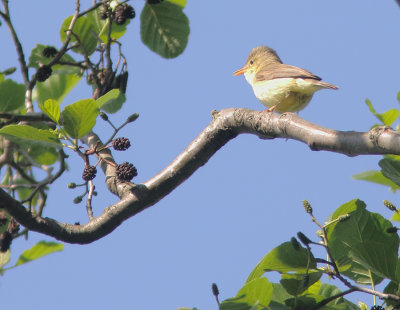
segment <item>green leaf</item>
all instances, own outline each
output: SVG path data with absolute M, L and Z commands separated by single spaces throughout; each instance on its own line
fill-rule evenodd
M 355 199 L 345 203 L 338 208 L 336 209 L 332 215 L 328 217 L 327 222 L 330 222 L 338 218 L 339 216 L 351 213 L 352 212 L 359 210 L 363 210 L 366 208 L 366 204 L 362 201 L 358 199 Z
M 71 43 L 78 43 L 78 38 L 79 40 L 80 46 L 72 50 L 78 53 L 90 56 L 95 50 L 97 45 L 96 32 L 96 28 L 88 17 L 83 16 L 78 18 L 72 30 L 75 35 L 71 35 Z M 64 21 L 61 27 L 60 32 L 60 38 L 63 43 L 66 38 L 67 34 L 67 30 L 68 30 L 73 16 L 68 16 Z
M 400 294 L 400 290 L 399 283 L 394 281 L 390 281 L 386 287 L 384 289 L 384 293 L 387 294 L 391 294 L 399 296 Z M 398 302 L 388 299 L 386 299 L 385 302 L 386 304 L 395 307 L 394 306 L 398 305 Z M 394 309 L 396 308 L 392 308 Z
M 40 145 L 46 147 L 62 148 L 62 145 L 57 136 L 49 130 L 39 129 L 26 125 L 9 125 L 0 129 L 0 134 L 10 140 L 18 144 L 24 144 L 28 143 L 30 145 Z
M 397 256 L 399 244 L 399 238 L 397 234 L 390 234 L 386 232 L 387 228 L 392 227 L 391 223 L 379 214 L 370 212 L 363 208 L 359 208 L 352 212 L 349 212 L 350 218 L 343 222 L 337 222 L 328 226 L 327 231 L 328 245 L 335 261 L 343 274 L 360 283 L 365 284 L 371 284 L 371 276 L 374 280 L 376 285 L 384 278 L 394 279 L 397 262 Z
M 237 297 L 245 296 L 241 300 L 241 302 L 245 302 L 248 304 L 253 305 L 257 304 L 263 307 L 267 307 L 270 303 L 273 290 L 272 284 L 264 277 L 247 282 L 241 289 L 240 289 L 236 296 Z
M 56 123 L 59 124 L 60 112 L 61 114 L 59 104 L 56 100 L 52 99 L 48 99 L 43 103 L 45 104 L 40 104 L 39 102 L 39 107 L 42 111 L 44 113 L 52 120 Z
M 246 282 L 249 282 L 260 277 L 267 271 L 277 271 L 283 273 L 292 271 L 299 272 L 306 272 L 307 268 L 311 269 L 316 268 L 316 263 L 314 258 L 310 252 L 306 249 L 302 247 L 298 248 L 299 249 L 294 248 L 291 242 L 285 242 L 272 250 L 261 260 L 250 274 Z
M 120 94 L 120 93 L 119 89 L 113 89 L 111 90 L 96 100 L 96 104 L 99 109 L 105 104 L 106 104 L 112 100 L 117 99 Z
M 391 220 L 394 221 L 400 222 L 400 214 L 398 212 L 394 212 L 392 217 Z
M 285 304 L 291 308 L 289 309 L 303 309 L 303 310 L 312 308 L 319 302 L 323 300 L 323 297 L 318 295 L 310 294 L 306 294 L 308 295 L 303 295 L 295 297 L 293 297 L 285 301 Z M 327 310 L 326 308 L 322 308 L 320 309 Z
M 16 110 L 21 108 L 24 106 L 25 98 L 25 87 L 23 84 L 19 84 L 10 79 L 0 81 L 0 112 L 8 112 Z
M 46 65 L 51 62 L 53 58 L 51 57 L 45 57 L 43 54 L 43 50 L 49 46 L 41 44 L 37 44 L 32 50 L 29 58 L 29 62 L 28 67 L 39 69 L 38 68 L 43 65 Z M 65 54 L 61 57 L 60 61 L 65 62 L 72 63 L 76 63 L 76 62 L 70 55 L 66 54 Z M 81 70 L 77 67 L 66 67 L 70 70 L 72 70 L 76 73 L 80 71 Z M 56 66 L 53 66 L 53 72 L 55 71 L 54 70 Z M 62 67 L 66 68 L 65 66 Z
M 101 107 L 101 111 L 102 110 L 108 113 L 115 113 L 120 110 L 123 104 L 126 100 L 126 98 L 125 94 L 119 92 L 119 90 L 118 89 L 119 95 L 114 99 L 109 100 L 106 102 L 102 103 Z M 105 96 L 107 96 L 108 93 L 104 95 Z M 115 94 L 116 93 L 112 94 L 115 95 Z
M 317 271 L 315 272 L 311 272 L 307 274 L 301 274 L 297 273 L 293 274 L 282 274 L 280 282 L 281 284 L 290 295 L 297 296 L 303 294 L 306 290 L 320 279 L 323 272 Z
M 395 192 L 396 190 L 400 190 L 400 186 L 399 186 L 383 175 L 381 171 L 374 170 L 370 170 L 352 176 L 354 179 L 366 181 L 378 184 L 390 187 L 391 190 Z
M 371 101 L 368 99 L 365 100 L 365 101 L 368 106 L 370 111 L 383 125 L 387 126 L 391 126 L 393 123 L 397 118 L 399 114 L 399 111 L 396 109 L 391 109 L 383 113 L 377 113 L 373 106 L 372 105 Z
M 23 187 L 16 189 L 20 201 L 23 201 L 27 199 L 32 195 L 34 189 Z M 37 205 L 39 197 L 39 193 L 37 191 L 35 195 L 34 195 L 30 204 L 31 207 L 35 207 Z M 13 184 L 18 184 L 16 185 L 23 184 L 27 184 L 27 182 L 24 178 L 20 177 L 14 180 L 13 179 Z M 28 169 L 26 168 L 24 169 L 25 173 L 28 173 Z
M 400 90 L 397 95 L 397 99 L 400 104 Z
M 78 139 L 82 137 L 88 133 L 95 126 L 97 116 L 99 112 L 95 100 L 91 99 L 83 99 L 85 100 L 80 100 L 72 104 L 65 107 L 62 113 L 63 121 L 64 128 L 71 138 Z
M 183 8 L 186 6 L 187 2 L 187 0 L 166 0 L 172 3 L 176 4 Z
M 399 161 L 387 158 L 383 159 L 379 161 L 379 166 L 381 167 L 381 171 L 384 176 L 392 181 L 396 184 L 400 186 L 400 163 Z
M 101 20 L 99 17 L 99 12 L 102 8 L 100 6 L 96 11 L 92 11 L 87 14 L 87 17 L 95 27 L 95 32 L 101 40 L 105 43 L 107 43 L 108 39 L 108 20 Z M 130 22 L 129 18 L 123 25 L 117 25 L 116 23 L 112 23 L 111 33 L 110 37 L 114 40 L 118 40 L 119 39 L 125 34 L 127 27 L 127 26 Z
M 58 73 L 53 73 L 46 81 L 36 84 L 37 92 L 37 99 L 39 104 L 43 104 L 47 99 L 54 99 L 59 105 L 65 97 L 76 85 L 80 80 L 82 76 L 72 73 L 64 73 L 60 70 L 57 70 Z
M 30 249 L 23 252 L 18 259 L 18 260 L 15 266 L 18 266 L 32 261 L 38 259 L 51 253 L 61 251 L 64 249 L 64 245 L 60 243 L 43 241 L 40 241 Z
M 183 52 L 187 44 L 190 30 L 189 27 L 189 20 L 183 12 L 180 6 L 167 1 L 165 1 L 157 5 L 150 5 L 146 3 L 142 11 L 140 19 L 141 23 L 141 36 L 143 43 L 156 53 L 165 58 L 175 58 Z
M 346 310 L 344 309 L 353 310 L 361 310 L 355 304 L 349 301 L 342 297 L 340 297 L 335 299 L 326 305 L 330 309 L 341 309 Z M 324 297 L 324 299 L 329 298 L 341 293 L 342 292 L 338 288 L 333 285 L 331 285 L 323 283 L 320 287 L 318 294 Z M 335 307 L 335 306 L 339 306 L 340 307 Z M 326 308 L 322 308 L 320 309 L 324 309 Z
M 244 299 L 244 296 L 242 296 L 238 298 L 230 298 L 222 302 L 219 308 L 219 310 L 251 310 L 253 307 L 247 303 L 246 302 L 242 302 L 240 301 Z
M 58 160 L 59 156 L 57 151 L 53 148 L 49 148 L 41 146 L 35 145 L 33 145 L 29 147 L 28 153 L 38 164 L 45 165 L 51 165 L 55 163 Z
M 285 305 L 285 301 L 291 298 L 292 298 L 292 296 L 288 294 L 281 284 L 277 283 L 272 283 L 273 287 L 273 292 L 271 297 L 271 301 L 268 307 L 272 310 L 289 310 L 292 308 L 290 308 Z
M 3 267 L 4 266 L 9 263 L 9 262 L 11 258 L 11 252 L 9 248 L 6 252 L 0 252 L 0 272 Z M 1 276 L 1 272 L 0 274 Z
M 387 126 L 391 126 L 398 117 L 399 115 L 399 111 L 396 109 L 391 109 L 387 111 L 381 114 L 380 113 L 383 123 Z

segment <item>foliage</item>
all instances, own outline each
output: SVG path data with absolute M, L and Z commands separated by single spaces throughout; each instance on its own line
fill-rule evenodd
M 303 246 L 295 238 L 278 246 L 265 255 L 250 274 L 246 282 L 235 297 L 229 298 L 222 302 L 220 308 L 224 310 L 287 309 L 350 309 L 369 308 L 361 301 L 358 306 L 343 297 L 357 290 L 383 298 L 387 309 L 394 309 L 400 305 L 400 299 L 399 240 L 396 227 L 381 215 L 367 210 L 365 203 L 360 200 L 352 200 L 342 205 L 321 225 L 313 216 L 311 207 L 306 201 L 305 209 L 320 228 L 317 232 L 320 242 L 312 241 L 299 232 L 298 236 Z M 400 189 L 400 156 L 385 156 L 379 161 L 380 171 L 374 170 L 363 172 L 353 176 L 355 179 L 367 181 L 386 186 L 394 192 Z M 371 102 L 367 98 L 366 103 L 370 111 L 382 125 L 376 124 L 372 127 L 392 126 L 399 116 L 398 109 L 391 109 L 383 113 L 377 113 Z M 337 280 L 347 287 L 347 291 L 341 291 L 338 287 L 323 282 L 323 275 Z M 400 213 L 392 203 L 386 200 L 383 204 L 393 211 L 392 221 L 400 221 Z M 281 277 L 280 283 L 270 283 L 266 276 L 272 272 L 278 272 Z M 311 247 L 323 247 L 328 259 L 318 258 Z M 383 292 L 375 291 L 375 285 L 386 282 Z M 400 104 L 400 91 L 398 98 Z
M 364 202 L 357 200 L 352 200 L 339 207 L 326 221 L 322 226 L 314 217 L 312 212 L 308 212 L 319 229 L 317 233 L 320 241 L 312 241 L 299 232 L 298 237 L 300 242 L 295 238 L 278 246 L 265 255 L 250 274 L 246 282 L 235 297 L 223 301 L 220 308 L 225 310 L 236 309 L 359 309 L 356 305 L 343 297 L 355 291 L 363 291 L 387 299 L 387 305 L 400 304 L 400 298 L 394 293 L 400 282 L 400 275 L 397 269 L 398 261 L 399 238 L 395 231 L 388 232 L 393 225 L 379 214 L 368 211 Z M 342 291 L 337 287 L 323 282 L 323 275 L 336 279 L 347 287 L 347 291 Z M 367 288 L 381 283 L 385 279 L 391 281 L 384 289 L 391 294 L 386 294 Z M 279 283 L 270 283 L 266 276 L 273 272 L 278 272 L 281 278 Z M 322 247 L 328 259 L 320 258 L 313 252 Z
M 91 210 L 91 199 L 95 195 L 93 179 L 96 175 L 96 165 L 90 164 L 90 156 L 98 154 L 109 147 L 118 131 L 139 117 L 137 113 L 127 117 L 126 121 L 118 127 L 114 125 L 105 113 L 115 113 L 119 111 L 126 100 L 125 93 L 128 79 L 127 60 L 122 52 L 123 46 L 119 39 L 128 34 L 128 26 L 136 14 L 134 8 L 124 1 L 108 0 L 95 3 L 83 11 L 78 0 L 74 14 L 65 17 L 59 30 L 60 36 L 60 47 L 56 48 L 45 44 L 37 44 L 31 51 L 27 62 L 22 52 L 18 50 L 24 84 L 17 83 L 11 78 L 6 78 L 15 72 L 17 68 L 8 68 L 0 72 L 0 151 L 13 153 L 9 160 L 1 165 L 7 166 L 2 181 L 2 188 L 7 189 L 12 196 L 17 195 L 21 203 L 33 214 L 41 216 L 46 204 L 47 193 L 50 184 L 63 174 L 67 167 L 65 148 L 73 150 L 82 160 L 83 183 L 79 184 L 71 183 L 70 189 L 82 187 L 86 190 L 74 199 L 74 203 L 80 203 L 86 196 L 89 220 L 93 218 Z M 187 44 L 189 35 L 189 22 L 183 10 L 186 4 L 185 0 L 147 1 L 141 13 L 140 22 L 142 42 L 152 51 L 165 58 L 173 58 L 179 56 L 184 50 Z M 28 228 L 20 232 L 15 227 L 13 218 L 4 211 L 0 211 L 0 273 L 53 252 L 62 250 L 63 244 L 42 241 L 22 254 L 14 266 L 6 268 L 11 256 L 10 247 L 12 240 L 21 236 L 28 236 Z M 87 150 L 81 140 L 90 134 L 99 116 L 115 130 L 106 143 Z M 67 105 L 63 104 L 64 99 L 83 78 L 94 93 L 92 98 L 82 99 Z M 117 169 L 117 179 L 128 181 L 137 174 L 136 168 L 130 163 L 119 164 L 107 162 Z M 0 14 L 4 21 L 14 31 L 8 0 L 4 2 Z M 117 151 L 125 150 L 131 145 L 127 138 L 119 138 Z M 33 113 L 40 110 L 43 114 Z M 44 171 L 46 176 L 40 179 Z
M 54 181 L 63 174 L 67 166 L 65 148 L 73 150 L 78 157 L 83 159 L 83 184 L 69 183 L 68 188 L 84 187 L 84 193 L 76 197 L 74 203 L 80 203 L 86 196 L 88 217 L 92 221 L 91 200 L 95 194 L 93 180 L 97 173 L 96 164 L 90 164 L 90 156 L 98 154 L 114 145 L 114 150 L 125 150 L 131 145 L 127 138 L 120 138 L 116 148 L 114 138 L 120 129 L 137 119 L 138 114 L 131 115 L 118 127 L 113 124 L 106 113 L 117 113 L 126 101 L 125 93 L 128 79 L 127 61 L 122 52 L 123 47 L 119 39 L 127 34 L 130 21 L 136 14 L 133 8 L 123 1 L 111 0 L 96 4 L 84 11 L 76 10 L 75 14 L 65 17 L 59 29 L 61 45 L 59 49 L 38 43 L 31 51 L 28 62 L 19 53 L 24 85 L 5 77 L 14 74 L 16 68 L 8 68 L 0 72 L 0 143 L 1 153 L 12 152 L 11 160 L 4 163 L 6 167 L 1 186 L 19 199 L 30 213 L 41 216 L 46 204 L 47 192 Z M 394 309 L 400 305 L 400 279 L 399 238 L 391 222 L 379 214 L 368 211 L 364 202 L 356 199 L 342 205 L 322 224 L 314 217 L 311 206 L 305 201 L 305 209 L 317 226 L 318 241 L 313 241 L 300 232 L 290 240 L 279 245 L 267 253 L 250 273 L 246 281 L 235 296 L 220 303 L 220 309 L 226 310 L 285 309 L 359 309 L 356 305 L 346 299 L 345 295 L 358 291 L 383 298 L 387 309 Z M 186 0 L 167 0 L 163 1 L 146 1 L 140 17 L 140 31 L 142 42 L 152 51 L 165 58 L 174 58 L 182 54 L 187 45 L 190 31 L 188 19 L 183 11 Z M 21 254 L 13 266 L 7 267 L 11 258 L 11 243 L 13 239 L 28 235 L 28 229 L 19 232 L 19 227 L 10 215 L 3 211 L 0 214 L 0 275 L 6 271 L 63 249 L 63 244 L 41 241 Z M 400 156 L 385 156 L 379 161 L 380 170 L 368 171 L 355 175 L 355 179 L 364 180 L 389 187 L 394 192 L 400 189 Z M 105 144 L 86 149 L 81 140 L 90 135 L 99 117 L 113 128 L 114 132 Z M 83 78 L 94 93 L 92 98 L 81 99 L 68 105 L 63 105 L 64 99 Z M 383 126 L 392 126 L 399 116 L 399 111 L 395 108 L 382 113 L 377 112 L 367 98 L 366 103 L 370 111 Z M 130 162 L 119 165 L 112 162 L 105 162 L 115 168 L 120 181 L 127 176 L 134 177 L 137 173 L 136 169 Z M 322 283 L 327 277 L 335 279 L 347 288 L 343 292 L 335 285 Z M 386 201 L 385 205 L 394 212 L 392 221 L 400 221 L 400 213 L 394 205 Z M 280 283 L 273 283 L 266 277 L 272 273 L 279 273 Z M 3 20 L 14 30 L 10 17 L 2 12 Z M 213 284 L 213 292 L 218 303 L 218 288 Z M 386 287 L 381 292 L 374 288 L 380 283 Z M 43 171 L 47 176 L 41 180 L 37 179 Z M 43 112 L 39 117 L 33 111 L 39 109 Z M 58 166 L 58 172 L 52 172 Z

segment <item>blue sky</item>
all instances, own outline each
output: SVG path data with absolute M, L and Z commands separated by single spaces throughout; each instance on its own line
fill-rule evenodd
M 64 251 L 9 271 L 0 280 L 0 296 L 3 307 L 39 309 L 110 308 L 154 310 L 196 306 L 200 309 L 217 309 L 210 287 L 213 281 L 219 285 L 222 299 L 234 296 L 254 266 L 268 251 L 301 231 L 312 237 L 317 230 L 303 210 L 301 200 L 308 199 L 314 207 L 315 214 L 322 222 L 341 204 L 355 198 L 363 199 L 371 210 L 390 215 L 382 206 L 383 198 L 397 202 L 397 197 L 385 188 L 351 179 L 352 174 L 376 168 L 379 156 L 350 157 L 326 152 L 313 152 L 304 144 L 290 140 L 262 140 L 250 135 L 243 135 L 226 145 L 185 183 L 155 206 L 128 220 L 110 235 L 89 245 L 65 245 Z M 319 125 L 335 129 L 365 131 L 376 122 L 364 102 L 368 97 L 379 112 L 398 107 L 396 97 L 399 90 L 400 45 L 399 41 L 400 9 L 394 1 L 348 0 L 328 1 L 262 1 L 188 1 L 185 11 L 190 21 L 191 33 L 186 51 L 176 59 L 166 60 L 151 52 L 140 42 L 139 17 L 132 21 L 122 42 L 129 68 L 128 101 L 119 114 L 110 117 L 116 123 L 122 123 L 126 116 L 137 111 L 140 115 L 138 121 L 122 131 L 121 135 L 131 138 L 133 148 L 115 155 L 118 161 L 131 161 L 139 170 L 138 182 L 144 182 L 160 171 L 178 155 L 211 120 L 210 111 L 231 107 L 245 107 L 258 110 L 265 109 L 254 96 L 243 76 L 233 78 L 233 72 L 244 64 L 250 49 L 262 44 L 275 48 L 285 63 L 305 68 L 340 88 L 336 91 L 325 90 L 318 92 L 300 116 Z M 13 19 L 27 55 L 37 43 L 61 46 L 58 30 L 64 18 L 74 12 L 74 1 L 40 1 L 10 1 Z M 78 193 L 65 188 L 68 182 L 80 180 L 82 161 L 71 157 L 69 173 L 55 183 L 50 193 L 45 215 L 67 223 L 88 222 L 84 205 L 73 205 L 72 200 Z M 1 49 L 0 70 L 16 65 L 15 50 L 4 24 L 0 27 Z M 106 206 L 116 202 L 116 198 L 105 190 L 99 173 L 96 184 L 100 195 L 94 201 L 94 215 L 99 215 Z M 28 241 L 20 239 L 13 243 L 13 262 L 25 250 L 40 240 L 54 240 L 32 232 Z M 90 89 L 81 83 L 63 104 L 90 97 Z M 107 139 L 110 131 L 100 119 L 95 130 Z M 129 3 L 140 13 L 144 1 L 135 0 Z M 372 304 L 372 297 L 362 296 L 364 302 Z M 82 7 L 88 7 L 92 1 L 82 1 Z

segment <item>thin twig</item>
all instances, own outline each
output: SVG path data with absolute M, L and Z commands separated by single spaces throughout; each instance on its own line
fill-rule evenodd
M 7 113 L 0 113 L 0 119 L 6 119 L 11 120 L 14 122 L 24 121 L 31 122 L 52 122 L 50 118 L 48 116 L 43 113 L 30 113 L 23 115 L 19 114 Z
M 26 94 L 25 102 L 26 112 L 33 112 L 33 109 L 31 97 L 31 92 L 28 92 L 30 84 L 28 67 L 26 63 L 25 57 L 22 46 L 14 27 L 11 21 L 9 9 L 8 0 L 2 0 L 4 11 L 1 15 L 6 23 L 8 27 L 10 32 L 16 48 L 22 76 L 23 78 L 27 93 Z
M 354 287 L 347 290 L 332 296 L 325 299 L 315 305 L 314 307 L 310 308 L 310 310 L 315 310 L 319 309 L 327 304 L 332 301 L 339 298 L 356 291 L 358 290 Z
M 87 182 L 89 183 L 89 189 L 88 196 L 86 202 L 86 207 L 89 219 L 91 221 L 94 219 L 92 207 L 92 203 L 91 205 L 93 194 L 95 187 L 92 180 L 91 180 Z
M 26 200 L 21 201 L 22 204 L 31 201 L 38 191 L 42 190 L 47 185 L 51 184 L 62 175 L 65 170 L 65 154 L 62 149 L 59 152 L 60 165 L 59 169 L 56 174 L 52 175 L 51 174 L 47 177 L 41 181 L 37 183 L 36 187 L 32 192 Z

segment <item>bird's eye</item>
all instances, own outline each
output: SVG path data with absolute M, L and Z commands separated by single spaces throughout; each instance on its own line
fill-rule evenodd
M 250 60 L 250 65 L 251 65 L 255 62 L 253 60 Z

